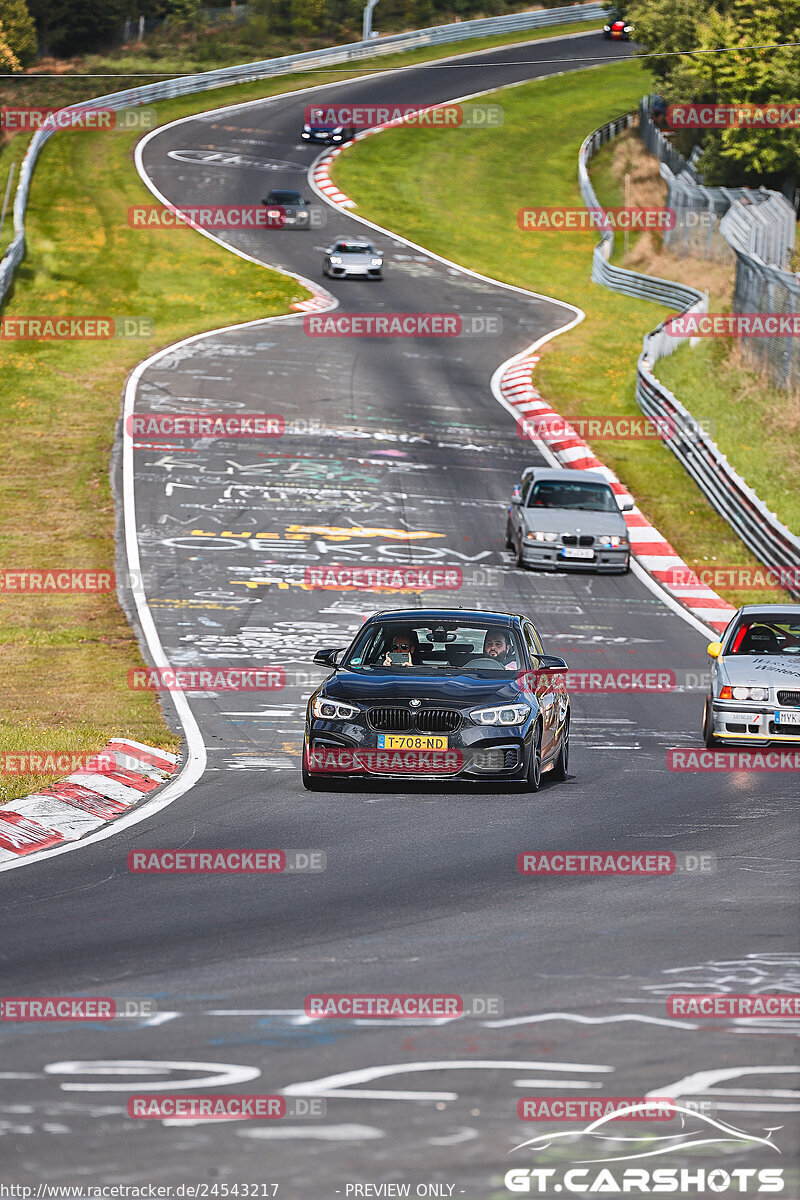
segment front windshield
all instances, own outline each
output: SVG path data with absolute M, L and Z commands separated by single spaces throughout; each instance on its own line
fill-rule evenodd
M 518 671 L 525 666 L 517 634 L 507 626 L 493 626 L 490 621 L 480 622 L 474 620 L 465 623 L 449 620 L 434 624 L 411 621 L 401 622 L 388 620 L 373 623 L 366 627 L 343 665 L 345 669 L 373 673 L 395 673 L 399 670 L 411 672 L 453 676 L 462 674 L 499 675 L 507 671 Z
M 276 203 L 292 204 L 300 202 L 302 198 L 299 193 L 291 191 L 271 191 L 269 194 L 269 202 Z
M 551 480 L 544 480 L 534 483 L 527 501 L 527 507 L 582 510 L 602 512 L 619 512 L 611 487 L 602 484 Z
M 762 617 L 750 615 L 742 621 L 733 634 L 726 655 L 746 656 L 770 654 L 800 657 L 800 617 L 794 618 L 787 614 L 786 616 Z
M 339 253 L 348 254 L 366 254 L 373 253 L 371 245 L 365 244 L 349 244 L 338 248 Z

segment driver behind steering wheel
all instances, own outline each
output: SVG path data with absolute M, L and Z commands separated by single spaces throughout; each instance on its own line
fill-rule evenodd
M 489 657 L 496 660 L 498 664 L 509 670 L 518 670 L 518 665 L 515 653 L 509 635 L 501 627 L 492 627 L 485 633 L 483 652 L 484 656 Z

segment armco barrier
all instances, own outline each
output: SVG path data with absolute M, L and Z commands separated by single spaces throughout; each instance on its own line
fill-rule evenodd
M 653 374 L 654 364 L 661 358 L 673 352 L 684 339 L 667 336 L 662 321 L 643 341 L 643 350 L 637 364 L 636 401 L 647 416 L 667 418 L 670 436 L 663 439 L 715 508 L 728 522 L 746 545 L 765 564 L 772 567 L 800 567 L 800 539 L 781 523 L 730 465 L 714 442 L 679 401 Z M 686 312 L 705 312 L 709 308 L 707 295 L 691 287 L 612 266 L 608 261 L 613 249 L 614 231 L 605 231 L 593 254 L 592 280 L 613 290 L 642 299 L 654 300 Z M 586 138 L 580 149 L 578 171 L 581 193 L 588 207 L 601 209 L 588 174 L 587 163 L 596 149 L 631 125 L 635 114 L 628 114 L 599 128 Z M 800 596 L 800 590 L 789 588 L 791 595 Z
M 258 80 L 309 68 L 329 66 L 417 48 L 578 21 L 600 20 L 607 14 L 601 3 L 589 3 L 448 24 L 335 47 L 279 57 L 146 85 L 97 97 L 69 107 L 73 109 L 102 107 L 120 109 L 241 83 Z M 0 305 L 6 296 L 15 272 L 25 253 L 25 216 L 32 173 L 41 149 L 56 129 L 40 129 L 34 134 L 22 165 L 14 205 L 14 237 L 0 265 Z

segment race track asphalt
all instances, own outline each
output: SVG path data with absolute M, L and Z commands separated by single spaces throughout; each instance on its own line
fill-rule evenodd
M 276 692 L 221 692 L 188 698 L 208 751 L 208 768 L 198 785 L 147 821 L 71 853 L 1 875 L 3 995 L 153 997 L 158 1017 L 110 1024 L 2 1024 L 1 1182 L 277 1184 L 284 1200 L 328 1200 L 358 1183 L 438 1183 L 478 1200 L 501 1194 L 507 1169 L 600 1157 L 588 1140 L 538 1159 L 511 1148 L 548 1127 L 517 1121 L 516 1102 L 522 1095 L 677 1096 L 706 1101 L 714 1070 L 730 1071 L 715 1090 L 718 1115 L 761 1137 L 769 1127 L 781 1152 L 743 1141 L 670 1155 L 667 1166 L 790 1167 L 796 1142 L 795 1021 L 679 1021 L 667 1018 L 666 997 L 673 992 L 797 990 L 797 783 L 789 773 L 675 774 L 665 768 L 668 748 L 698 745 L 703 693 L 686 678 L 706 671 L 705 638 L 634 578 L 521 573 L 502 544 L 506 504 L 522 467 L 537 460 L 488 386 L 496 366 L 572 316 L 562 305 L 483 282 L 387 235 L 374 237 L 387 257 L 384 282 L 324 281 L 344 312 L 448 312 L 501 315 L 502 334 L 448 339 L 315 339 L 304 333 L 302 316 L 211 334 L 165 355 L 142 375 L 136 412 L 210 411 L 280 413 L 295 431 L 271 441 L 138 444 L 134 451 L 135 509 L 147 598 L 167 657 L 175 667 L 283 666 L 288 686 Z M 302 589 L 308 565 L 399 563 L 459 565 L 465 581 L 451 603 L 527 613 L 552 651 L 574 667 L 674 670 L 684 685 L 672 694 L 574 695 L 571 777 L 532 796 L 513 789 L 384 786 L 310 794 L 300 786 L 299 756 L 305 700 L 324 672 L 309 663 L 316 648 L 347 643 L 367 613 L 410 600 Z M 257 203 L 271 186 L 301 187 L 316 152 L 297 141 L 306 96 L 287 95 L 174 124 L 147 142 L 143 166 L 155 187 L 173 203 Z M 430 103 L 586 65 L 623 49 L 587 34 L 490 52 L 329 87 L 313 97 L 351 103 Z M 141 1122 L 126 1117 L 127 1096 L 155 1090 L 327 1094 L 327 1117 L 272 1122 Z M 502 999 L 503 1017 L 418 1022 L 311 1021 L 303 1013 L 305 995 L 321 991 L 456 993 Z M 325 872 L 287 876 L 130 874 L 125 856 L 141 847 L 286 847 L 324 850 Z M 652 878 L 524 878 L 515 867 L 520 850 L 668 850 L 715 856 L 716 870 Z M 325 228 L 224 235 L 224 240 L 261 261 L 320 281 L 321 251 L 337 234 L 365 232 L 354 220 L 328 208 Z

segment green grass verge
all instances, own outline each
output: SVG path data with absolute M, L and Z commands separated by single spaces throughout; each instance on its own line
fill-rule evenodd
M 733 467 L 777 516 L 794 532 L 800 531 L 800 399 L 765 383 L 760 371 L 748 366 L 741 357 L 738 347 L 725 340 L 705 339 L 694 348 L 681 350 L 656 364 L 656 375 L 691 412 L 701 412 L 713 422 L 713 438 Z
M 153 338 L 99 342 L 6 342 L 4 350 L 0 405 L 4 467 L 0 483 L 0 568 L 71 567 L 111 570 L 114 560 L 114 511 L 108 476 L 109 459 L 125 376 L 137 363 L 160 346 L 204 329 L 284 312 L 306 292 L 285 277 L 244 262 L 192 232 L 131 231 L 125 222 L 128 205 L 153 200 L 136 175 L 131 158 L 135 133 L 96 133 L 61 133 L 47 143 L 36 167 L 27 218 L 27 253 L 3 312 L 5 316 L 56 314 L 146 315 L 155 321 Z M 126 683 L 128 669 L 141 664 L 137 643 L 114 595 L 39 597 L 0 591 L 0 753 L 38 750 L 94 752 L 119 735 L 173 750 L 178 746 L 153 695 L 130 692 Z M 156 106 L 160 124 L 197 112 L 381 70 L 521 40 L 519 34 L 371 59 L 340 71 L 308 72 L 183 97 Z M 87 81 L 65 76 L 47 82 L 27 75 L 14 103 L 67 104 L 88 94 Z M 53 781 L 54 776 L 7 776 L 0 771 L 0 805 Z M 30 137 L 19 135 L 0 145 L 0 181 L 22 158 Z M 587 29 L 583 22 L 525 34 L 525 42 Z M 9 214 L 0 244 L 6 246 L 12 233 Z
M 670 311 L 662 306 L 621 296 L 590 282 L 591 252 L 597 236 L 593 232 L 545 233 L 519 230 L 516 213 L 524 206 L 582 205 L 577 182 L 577 153 L 585 134 L 610 119 L 633 108 L 651 83 L 641 63 L 626 61 L 496 92 L 505 109 L 504 127 L 495 131 L 397 129 L 356 144 L 336 161 L 335 182 L 358 203 L 357 212 L 455 261 L 502 280 L 575 303 L 587 314 L 580 326 L 545 346 L 535 374 L 537 386 L 556 409 L 567 417 L 641 414 L 634 399 L 636 363 L 643 335 Z M 671 453 L 654 441 L 600 441 L 593 446 L 598 455 L 627 484 L 648 516 L 690 565 L 757 565 L 726 522 L 719 517 Z M 783 599 L 782 592 L 723 592 L 734 605 L 762 598 Z

